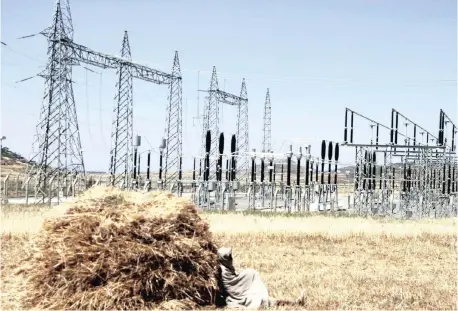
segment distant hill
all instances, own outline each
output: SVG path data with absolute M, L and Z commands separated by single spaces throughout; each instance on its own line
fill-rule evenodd
M 1 156 L 0 160 L 1 168 L 1 178 L 9 174 L 19 174 L 25 172 L 28 161 L 25 157 L 11 150 L 7 147 L 1 147 Z
M 1 160 L 1 165 L 16 165 L 27 164 L 28 160 L 21 155 L 17 153 L 12 151 L 7 147 L 2 147 L 1 150 L 1 155 L 0 162 Z

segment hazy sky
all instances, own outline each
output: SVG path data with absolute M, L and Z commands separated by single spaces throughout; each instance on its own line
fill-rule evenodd
M 197 118 L 204 104 L 201 92 L 199 105 L 197 88 L 208 89 L 212 67 L 216 65 L 220 87 L 231 93 L 239 94 L 242 78 L 246 78 L 249 101 L 250 135 L 250 148 L 261 148 L 263 108 L 266 90 L 270 88 L 272 107 L 272 138 L 275 151 L 284 152 L 291 142 L 295 147 L 311 142 L 313 155 L 318 157 L 321 139 L 342 142 L 345 106 L 389 126 L 392 107 L 396 109 L 437 135 L 440 107 L 456 122 L 457 116 L 456 78 L 457 66 L 456 0 L 372 0 L 282 1 L 240 0 L 222 1 L 72 0 L 71 5 L 76 42 L 105 53 L 119 54 L 124 30 L 128 30 L 133 59 L 163 71 L 171 71 L 174 51 L 178 50 L 183 74 L 184 128 L 184 155 L 190 157 L 198 153 L 201 140 L 201 120 Z M 39 77 L 20 83 L 15 82 L 38 74 L 47 61 L 45 37 L 37 36 L 22 40 L 16 38 L 38 32 L 51 24 L 55 0 L 3 0 L 1 10 L 1 40 L 8 46 L 1 46 L 1 135 L 8 136 L 5 145 L 28 158 L 43 96 L 44 80 Z M 90 170 L 107 170 L 109 165 L 110 137 L 116 78 L 115 71 L 88 67 L 102 75 L 89 72 L 82 67 L 74 67 L 74 88 L 86 167 Z M 134 84 L 134 132 L 143 136 L 142 151 L 157 147 L 164 132 L 167 87 L 136 80 Z M 227 134 L 236 132 L 235 108 L 223 106 L 221 128 Z M 355 122 L 355 142 L 368 142 L 372 135 L 368 122 Z M 355 156 L 352 148 L 341 149 L 342 162 L 351 162 Z M 389 132 L 382 132 L 380 142 L 389 142 Z M 190 159 L 183 163 L 190 169 Z

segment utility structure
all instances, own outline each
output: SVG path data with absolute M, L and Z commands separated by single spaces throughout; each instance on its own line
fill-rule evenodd
M 58 0 L 52 24 L 41 33 L 48 38 L 48 61 L 44 71 L 38 74 L 45 79 L 45 88 L 42 106 L 33 144 L 33 153 L 27 168 L 28 175 L 36 177 L 36 194 L 44 198 L 47 196 L 52 197 L 54 192 L 58 193 L 68 187 L 85 186 L 85 169 L 72 83 L 72 63 L 69 50 L 60 42 L 64 40 L 72 42 L 73 38 L 73 31 L 72 20 L 68 0 L 64 0 L 63 5 Z
M 41 76 L 45 78 L 45 94 L 37 129 L 37 136 L 34 144 L 35 148 L 27 174 L 37 176 L 37 191 L 45 195 L 52 195 L 52 185 L 61 190 L 68 182 L 68 176 L 79 176 L 79 180 L 84 180 L 85 171 L 72 85 L 72 66 L 84 63 L 104 69 L 116 69 L 118 77 L 115 101 L 110 167 L 111 181 L 112 185 L 130 185 L 133 166 L 133 119 L 132 82 L 134 78 L 161 85 L 168 85 L 169 91 L 165 131 L 167 143 L 165 153 L 164 184 L 172 182 L 177 178 L 182 150 L 182 78 L 177 52 L 175 52 L 174 62 L 171 74 L 160 71 L 131 61 L 131 56 L 127 33 L 124 33 L 123 46 L 119 57 L 98 52 L 73 41 L 73 28 L 69 4 L 68 0 L 57 0 L 52 25 L 40 33 L 48 39 L 48 64 Z
M 393 108 L 391 114 L 391 127 L 386 126 L 346 108 L 345 115 L 344 146 L 351 146 L 355 148 L 356 158 L 356 165 L 354 181 L 354 207 L 360 214 L 396 214 L 403 218 L 432 216 L 437 217 L 456 215 L 458 207 L 456 174 L 457 166 L 457 158 L 455 152 L 455 143 L 456 127 L 441 109 L 439 119 L 439 133 L 438 138 Z M 372 132 L 371 144 L 354 143 L 354 116 L 359 117 L 369 122 Z M 382 144 L 378 143 L 381 129 L 389 132 L 390 142 Z M 447 129 L 448 122 L 451 129 L 451 144 L 447 143 L 447 137 L 450 133 Z M 376 162 L 381 157 L 376 155 L 383 155 L 382 164 Z M 348 126 L 348 117 L 350 117 L 350 126 Z M 376 132 L 374 141 L 374 126 Z
M 211 149 L 209 154 L 210 158 L 209 167 L 214 169 L 218 156 L 219 122 L 219 105 L 222 103 L 237 107 L 237 121 L 236 138 L 237 146 L 236 151 L 240 157 L 237 163 L 236 171 L 238 180 L 246 180 L 248 171 L 248 159 L 246 156 L 249 146 L 249 137 L 248 132 L 249 128 L 248 119 L 248 100 L 245 79 L 242 80 L 241 92 L 239 96 L 220 90 L 218 86 L 218 81 L 216 68 L 214 65 L 210 85 L 208 89 L 204 108 L 202 132 L 202 154 L 205 154 L 206 139 L 207 131 L 210 130 L 211 136 Z M 210 170 L 209 180 L 215 179 L 216 175 L 216 171 Z
M 263 128 L 262 150 L 262 152 L 268 152 L 272 151 L 271 140 L 271 106 L 270 93 L 268 88 L 267 90 L 264 107 Z

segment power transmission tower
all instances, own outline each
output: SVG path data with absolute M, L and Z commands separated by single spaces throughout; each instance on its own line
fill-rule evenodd
M 208 94 L 206 98 L 204 109 L 204 117 L 202 129 L 202 144 L 201 148 L 203 156 L 205 153 L 205 142 L 207 130 L 210 130 L 211 136 L 210 163 L 210 172 L 209 179 L 215 179 L 215 172 L 217 157 L 219 152 L 218 148 L 219 132 L 219 104 L 222 103 L 238 107 L 236 136 L 237 140 L 238 152 L 244 153 L 248 151 L 248 101 L 245 81 L 243 78 L 241 92 L 239 96 L 220 90 L 218 86 L 216 67 L 214 65 L 209 89 L 207 90 Z M 237 172 L 243 173 L 236 178 L 241 180 L 246 177 L 248 166 L 248 160 L 244 157 L 240 160 L 240 164 L 237 168 Z
M 249 150 L 249 134 L 248 111 L 248 99 L 246 86 L 245 79 L 243 79 L 239 99 L 238 111 L 237 116 L 237 132 L 236 136 L 237 140 L 237 150 L 239 154 L 245 154 L 245 156 L 240 159 L 238 163 L 237 171 L 238 179 L 243 180 L 247 178 L 248 176 L 249 160 L 246 154 Z
M 40 113 L 40 119 L 37 126 L 37 137 L 34 144 L 36 151 L 32 157 L 28 170 L 29 176 L 37 175 L 37 190 L 42 194 L 51 197 L 54 190 L 61 190 L 70 181 L 74 187 L 77 181 L 84 181 L 85 172 L 72 86 L 71 72 L 72 66 L 83 63 L 102 68 L 116 69 L 118 74 L 115 116 L 113 127 L 112 161 L 110 167 L 111 172 L 115 171 L 117 167 L 124 170 L 118 180 L 115 176 L 114 183 L 129 180 L 131 169 L 133 143 L 132 126 L 133 122 L 132 105 L 132 79 L 134 78 L 161 85 L 172 85 L 169 100 L 179 113 L 171 113 L 170 123 L 172 128 L 175 123 L 177 132 L 171 131 L 166 139 L 171 142 L 177 141 L 177 152 L 181 155 L 181 117 L 182 113 L 181 96 L 181 76 L 177 54 L 175 54 L 174 71 L 173 75 L 130 61 L 130 50 L 126 32 L 123 41 L 122 57 L 101 53 L 74 42 L 72 20 L 68 0 L 58 0 L 52 25 L 40 33 L 48 38 L 48 48 L 49 62 L 42 75 L 45 79 L 45 90 L 44 103 Z M 166 155 L 166 163 L 174 163 L 179 162 L 174 158 L 173 151 Z
M 165 135 L 167 142 L 165 153 L 164 186 L 171 182 L 175 182 L 178 178 L 178 174 L 180 167 L 180 160 L 182 156 L 182 85 L 180 64 L 177 51 L 175 54 L 172 70 L 173 79 L 169 85 L 169 101 L 166 112 L 166 120 Z
M 262 152 L 270 152 L 272 148 L 271 145 L 271 108 L 270 93 L 268 88 L 267 90 L 264 108 L 263 138 L 262 143 Z
M 46 196 L 51 196 L 54 191 L 62 191 L 72 185 L 77 185 L 72 180 L 77 180 L 84 183 L 85 171 L 72 84 L 72 63 L 68 61 L 70 52 L 62 42 L 73 39 L 73 28 L 68 1 L 64 1 L 63 12 L 60 1 L 57 1 L 52 25 L 40 33 L 48 39 L 48 62 L 44 71 L 40 74 L 45 80 L 45 93 L 38 123 L 36 129 L 36 137 L 33 144 L 33 153 L 27 171 L 29 176 L 36 176 L 36 185 L 39 195 Z
M 212 169 L 215 165 L 218 152 L 219 128 L 219 117 L 218 82 L 216 68 L 214 65 L 212 75 L 208 92 L 205 102 L 204 111 L 204 117 L 202 139 L 202 156 L 206 155 L 205 154 L 205 144 L 206 134 L 208 130 L 210 130 L 211 136 L 210 163 L 209 162 L 210 170 L 210 174 L 209 178 L 213 180 L 215 171 Z
M 131 67 L 127 64 L 121 63 L 117 70 L 117 79 L 116 86 L 117 92 L 115 98 L 116 104 L 113 111 L 114 115 L 111 138 L 112 142 L 112 148 L 110 154 L 110 166 L 111 184 L 116 187 L 123 183 L 125 187 L 130 187 L 133 167 L 133 90 L 132 86 L 133 82 L 132 71 Z M 131 54 L 127 31 L 125 31 L 121 50 L 121 57 L 131 61 Z

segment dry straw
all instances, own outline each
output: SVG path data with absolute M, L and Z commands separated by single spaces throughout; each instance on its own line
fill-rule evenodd
M 47 219 L 34 244 L 36 249 L 26 268 L 21 270 L 27 278 L 27 293 L 23 307 L 33 309 L 77 309 L 90 310 L 139 309 L 189 309 L 213 305 L 217 288 L 216 269 L 217 265 L 216 248 L 212 241 L 207 222 L 200 218 L 195 207 L 189 201 L 164 193 L 141 194 L 137 193 L 125 193 L 109 188 L 98 188 L 92 190 L 73 203 L 64 216 Z

